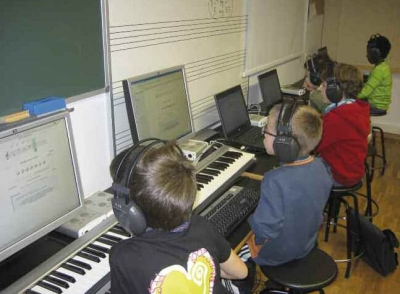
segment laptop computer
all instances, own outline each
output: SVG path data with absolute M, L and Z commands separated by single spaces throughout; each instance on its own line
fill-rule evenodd
M 282 103 L 284 98 L 289 96 L 293 98 L 293 95 L 284 95 L 282 92 L 276 68 L 272 70 L 261 74 L 257 76 L 258 80 L 262 98 L 264 100 L 260 103 L 261 109 L 261 114 L 268 115 L 269 111 L 275 104 Z M 306 102 L 304 99 L 304 105 Z M 296 96 L 299 97 L 301 96 Z
M 236 86 L 215 95 L 215 100 L 221 123 L 224 136 L 227 141 L 237 148 L 243 146 L 256 151 L 266 151 L 263 142 L 264 137 L 261 132 L 261 128 L 251 125 L 245 102 L 240 84 Z

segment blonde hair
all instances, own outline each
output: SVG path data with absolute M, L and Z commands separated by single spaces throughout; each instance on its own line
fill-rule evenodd
M 313 108 L 309 106 L 303 105 L 297 107 L 291 119 L 292 137 L 296 139 L 298 143 L 300 148 L 299 152 L 299 156 L 304 156 L 310 154 L 320 142 L 322 135 L 322 129 L 323 123 L 321 115 Z M 278 117 L 283 104 L 278 104 L 273 107 L 270 112 L 268 122 L 272 128 L 276 129 Z
M 338 84 L 345 94 L 346 98 L 351 98 L 356 99 L 363 86 L 363 75 L 361 71 L 357 68 L 351 65 L 342 63 L 337 63 L 334 68 L 334 75 Z M 327 79 L 327 72 L 325 71 L 322 75 L 322 79 L 325 80 Z

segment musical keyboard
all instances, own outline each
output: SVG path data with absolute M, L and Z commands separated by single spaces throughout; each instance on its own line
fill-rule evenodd
M 3 291 L 2 294 L 28 293 L 27 294 L 82 293 L 105 294 L 110 288 L 109 252 L 112 245 L 119 241 L 130 237 L 128 233 L 118 226 L 116 219 L 112 216 L 99 224 L 98 226 L 77 239 Z M 194 206 L 194 213 L 199 213 L 230 187 L 236 180 L 249 166 L 255 162 L 255 155 L 237 149 L 223 145 L 196 164 L 196 176 L 198 183 L 198 189 Z
M 110 283 L 109 252 L 112 245 L 131 236 L 118 225 L 114 216 L 113 216 L 104 221 L 96 228 L 77 239 L 40 265 L 32 271 L 4 290 L 2 294 L 8 293 L 47 294 L 58 294 L 96 293 L 100 294 L 107 293 L 110 287 Z
M 193 207 L 194 213 L 198 213 L 208 206 L 210 204 L 221 194 L 231 187 L 240 175 L 251 165 L 255 163 L 255 155 L 232 147 L 220 144 L 222 145 L 211 154 L 201 161 L 196 164 L 196 176 L 198 189 L 195 202 Z

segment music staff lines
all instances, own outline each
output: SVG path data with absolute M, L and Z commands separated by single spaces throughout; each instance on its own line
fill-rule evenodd
M 201 72 L 195 75 L 188 77 L 187 76 L 187 81 L 190 82 L 213 75 L 226 71 L 239 67 L 243 67 L 244 65 L 244 61 L 237 61 L 235 62 L 229 63 L 217 68 L 212 68 L 212 70 L 209 70 L 205 72 Z
M 120 44 L 116 45 L 110 45 L 111 53 L 114 53 L 120 51 L 136 49 L 166 44 L 180 42 L 207 38 L 220 36 L 225 35 L 242 33 L 246 31 L 246 28 L 235 30 L 229 31 L 225 31 L 221 33 L 211 33 L 207 35 L 201 34 L 189 34 L 185 36 L 169 36 L 162 39 L 171 39 L 173 40 L 160 41 L 160 39 L 153 39 L 152 42 L 140 45 L 139 42 L 149 42 L 149 40 L 145 40 L 133 42 L 127 42 L 121 45 Z
M 132 31 L 132 28 L 140 27 L 144 27 L 144 28 L 138 30 L 143 31 L 147 29 L 148 26 L 150 30 L 158 27 L 153 27 L 151 26 L 168 27 L 185 27 L 189 25 L 194 25 L 199 24 L 197 25 L 219 24 L 232 22 L 236 22 L 242 20 L 248 22 L 248 15 L 243 15 L 241 16 L 220 17 L 216 20 L 215 18 L 190 19 L 185 20 L 169 21 L 154 22 L 144 23 L 133 24 L 117 25 L 110 25 L 110 33 L 124 32 L 125 30 L 118 31 L 118 29 L 125 28 L 131 28 L 127 31 Z

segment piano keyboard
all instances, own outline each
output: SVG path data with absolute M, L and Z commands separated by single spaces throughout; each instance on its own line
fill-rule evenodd
M 193 207 L 194 213 L 198 213 L 214 201 L 216 197 L 226 191 L 247 168 L 255 162 L 255 155 L 250 153 L 244 152 L 238 149 L 224 145 L 221 147 L 212 153 L 212 154 L 196 165 L 196 176 L 198 187 L 198 191 L 196 195 L 196 199 Z
M 6 289 L 2 293 L 52 294 L 57 293 L 93 293 L 101 294 L 108 293 L 110 286 L 109 251 L 112 245 L 123 239 L 129 238 L 129 234 L 117 225 L 116 218 L 112 216 L 101 223 L 95 228 L 77 239 Z M 198 213 L 206 207 L 230 187 L 233 183 L 255 160 L 255 155 L 224 145 L 205 158 L 196 165 L 196 176 L 198 183 L 198 190 L 194 206 L 194 213 Z
M 109 279 L 109 254 L 111 246 L 122 240 L 131 237 L 128 233 L 118 226 L 116 220 L 113 216 L 104 221 L 97 227 L 76 240 L 63 249 L 5 290 L 1 293 L 51 294 L 94 293 L 106 293 L 110 286 Z

